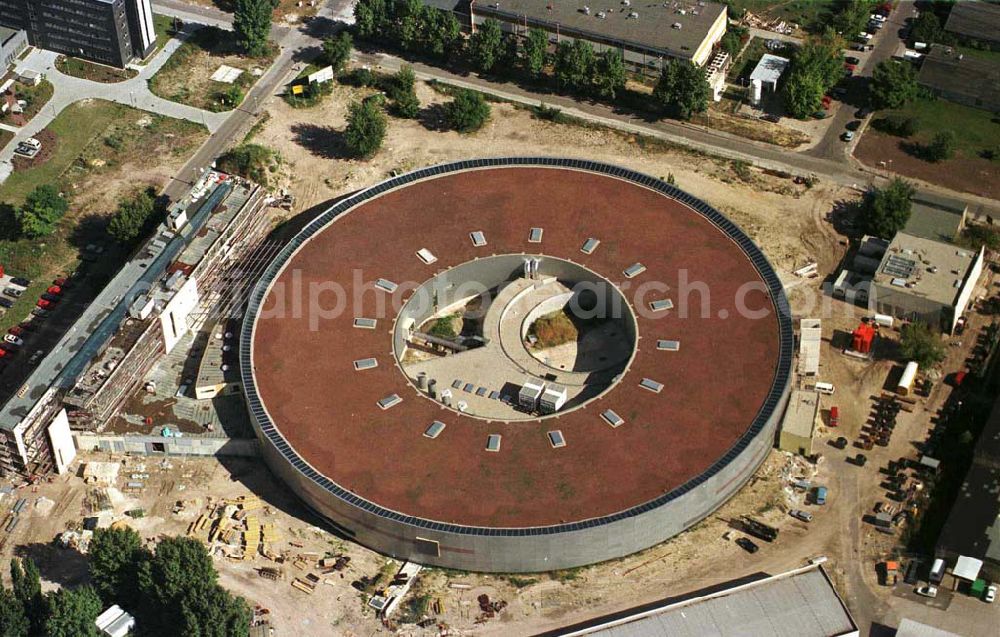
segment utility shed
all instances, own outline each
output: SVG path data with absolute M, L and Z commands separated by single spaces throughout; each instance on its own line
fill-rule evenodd
M 846 606 L 820 565 L 814 565 L 706 594 L 692 593 L 687 599 L 652 608 L 646 606 L 630 614 L 623 613 L 555 631 L 548 634 L 569 637 L 588 635 L 604 637 L 675 637 L 681 635 L 709 635 L 715 637 L 737 637 L 764 635 L 779 637 L 857 637 L 860 633 Z
M 951 244 L 898 232 L 883 255 L 873 279 L 868 301 L 869 310 L 897 318 L 923 322 L 944 332 L 951 334 L 959 317 L 964 313 L 983 270 L 984 256 L 983 250 L 973 251 Z
M 802 390 L 792 390 L 779 435 L 779 446 L 781 450 L 806 456 L 813 454 L 812 443 L 819 420 L 820 402 L 819 392 Z
M 776 92 L 778 82 L 790 63 L 790 59 L 770 54 L 764 54 L 752 72 L 750 78 L 753 101 L 755 104 L 759 103 L 763 92 Z

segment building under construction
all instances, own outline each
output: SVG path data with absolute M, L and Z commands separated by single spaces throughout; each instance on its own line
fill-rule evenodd
M 226 289 L 230 270 L 237 269 L 261 242 L 269 228 L 263 209 L 271 201 L 263 187 L 229 175 L 212 171 L 206 172 L 185 197 L 169 207 L 167 220 L 115 277 L 29 378 L 24 387 L 0 411 L 0 474 L 16 473 L 28 477 L 64 470 L 75 454 L 70 430 L 97 430 L 141 384 L 155 361 L 172 349 L 188 333 L 212 317 L 202 309 L 207 306 L 241 304 L 241 294 Z M 90 335 L 81 345 L 74 348 L 69 339 L 80 332 Z

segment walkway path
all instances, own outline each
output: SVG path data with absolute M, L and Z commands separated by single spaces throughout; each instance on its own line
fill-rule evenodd
M 148 81 L 166 62 L 175 50 L 181 46 L 184 38 L 173 38 L 133 79 L 115 83 L 102 83 L 65 75 L 56 69 L 55 64 L 58 53 L 35 49 L 17 66 L 17 71 L 33 70 L 43 73 L 54 86 L 54 92 L 51 99 L 33 119 L 24 126 L 14 130 L 16 138 L 0 151 L 0 184 L 12 173 L 14 150 L 19 142 L 33 136 L 48 126 L 69 104 L 88 99 L 101 99 L 126 105 L 170 117 L 192 121 L 205 125 L 210 133 L 215 133 L 230 116 L 229 112 L 213 113 L 158 97 L 149 90 Z

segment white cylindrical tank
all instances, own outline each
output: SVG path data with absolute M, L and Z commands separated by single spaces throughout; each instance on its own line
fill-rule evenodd
M 756 79 L 751 81 L 751 100 L 752 104 L 756 105 L 760 104 L 762 97 L 762 82 Z
M 907 363 L 897 387 L 897 393 L 904 396 L 908 394 L 916 378 L 918 367 L 918 363 L 911 361 Z

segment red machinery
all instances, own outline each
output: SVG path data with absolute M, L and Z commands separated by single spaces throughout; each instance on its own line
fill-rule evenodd
M 861 323 L 852 334 L 852 342 L 851 349 L 857 352 L 866 354 L 870 353 L 875 334 L 875 330 L 871 323 Z
M 829 423 L 831 427 L 837 427 L 839 423 L 839 408 L 836 406 L 831 406 L 829 414 Z

